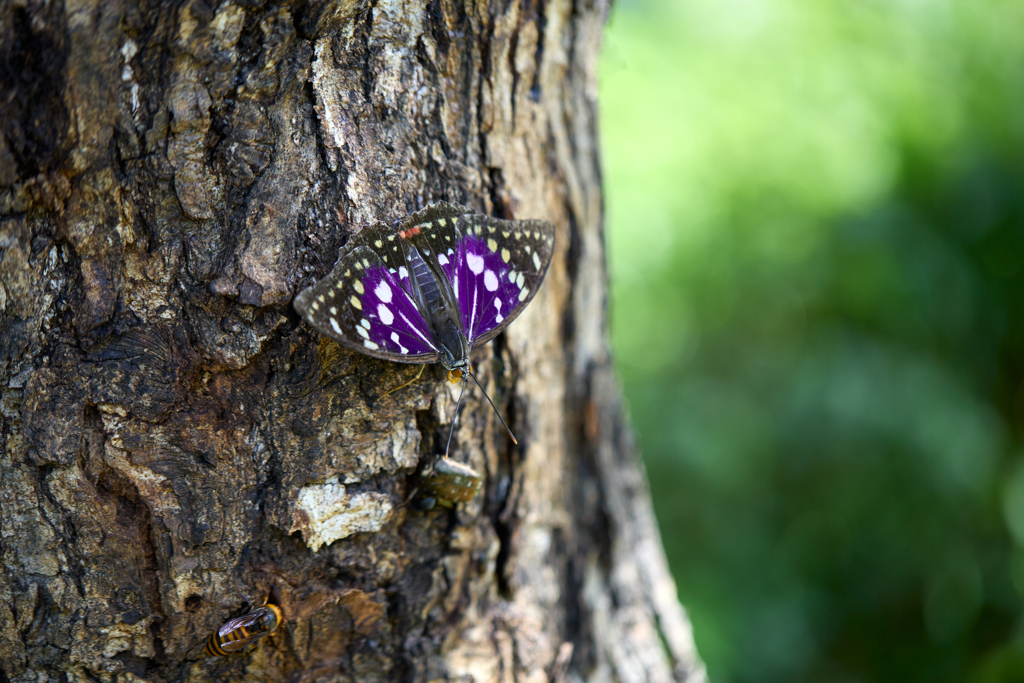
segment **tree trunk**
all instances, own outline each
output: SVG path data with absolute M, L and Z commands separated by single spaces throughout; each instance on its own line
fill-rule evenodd
M 607 6 L 549 2 L 266 4 L 261 0 L 132 5 L 112 0 L 19 1 L 0 9 L 0 388 L 0 681 L 702 680 L 704 676 L 667 567 L 609 359 L 595 96 L 597 53 Z M 290 307 L 293 294 L 330 270 L 341 244 L 361 224 L 394 220 L 441 199 L 500 217 L 550 219 L 558 228 L 554 261 L 538 297 L 506 333 L 473 354 L 474 367 L 521 443 L 510 443 L 479 393 L 471 390 L 455 429 L 453 456 L 484 474 L 481 495 L 455 509 L 406 506 L 426 463 L 443 450 L 456 396 L 433 367 L 406 388 L 418 368 L 360 356 L 318 336 Z M 240 655 L 207 658 L 201 645 L 223 622 L 268 599 L 281 606 L 288 624 Z

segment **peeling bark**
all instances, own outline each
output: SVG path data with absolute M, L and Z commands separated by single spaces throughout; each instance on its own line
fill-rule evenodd
M 663 553 L 608 356 L 600 179 L 596 142 L 596 57 L 607 6 L 546 2 L 209 3 L 44 2 L 25 0 L 0 9 L 0 681 L 348 681 L 352 680 L 603 681 L 701 681 L 704 677 Z M 359 225 L 398 218 L 442 199 L 506 218 L 544 218 L 558 225 L 557 251 L 544 288 L 507 332 L 473 354 L 474 367 L 521 442 L 512 446 L 481 397 L 471 393 L 455 431 L 455 457 L 484 474 L 483 491 L 472 503 L 420 512 L 405 504 L 424 466 L 442 447 L 456 397 L 435 371 L 391 394 L 417 370 L 351 353 L 316 335 L 290 307 L 293 293 L 330 270 L 339 247 Z M 244 654 L 214 659 L 202 656 L 202 641 L 222 623 L 270 597 L 283 608 L 288 624 Z

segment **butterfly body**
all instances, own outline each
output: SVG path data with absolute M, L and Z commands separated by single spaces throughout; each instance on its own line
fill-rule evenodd
M 294 306 L 321 333 L 350 348 L 371 356 L 402 363 L 441 363 L 454 383 L 469 371 L 469 351 L 492 339 L 524 309 L 539 288 L 550 262 L 554 241 L 554 225 L 545 221 L 507 221 L 470 213 L 469 208 L 443 203 L 430 206 L 394 226 L 379 224 L 362 229 L 343 248 L 331 274 L 296 295 Z

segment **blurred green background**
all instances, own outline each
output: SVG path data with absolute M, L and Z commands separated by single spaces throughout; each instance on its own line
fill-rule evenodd
M 713 682 L 1024 681 L 1024 457 L 1024 1 L 1015 0 L 615 0 L 603 47 L 600 99 L 615 350 L 643 452 L 670 561 Z

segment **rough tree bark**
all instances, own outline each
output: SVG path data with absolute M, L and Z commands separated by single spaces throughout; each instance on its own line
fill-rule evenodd
M 0 681 L 702 680 L 703 674 L 667 568 L 610 363 L 595 109 L 597 52 L 607 6 L 566 0 L 292 3 L 245 0 L 127 3 L 117 0 L 15 0 L 0 9 L 0 436 Z M 546 218 L 559 226 L 556 254 L 544 288 L 519 320 L 472 358 L 480 376 L 521 441 L 513 447 L 479 395 L 472 391 L 456 429 L 455 457 L 486 475 L 479 498 L 454 510 L 403 507 L 424 463 L 442 449 L 455 397 L 435 370 L 386 397 L 417 369 L 363 357 L 318 337 L 289 306 L 294 292 L 329 271 L 339 248 L 357 225 L 400 217 L 437 200 L 455 201 L 503 218 Z M 244 654 L 210 660 L 195 647 L 222 622 L 272 595 L 290 624 Z

